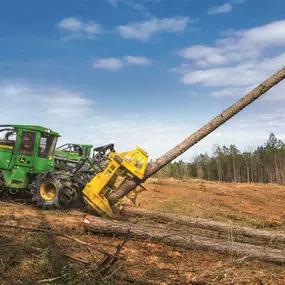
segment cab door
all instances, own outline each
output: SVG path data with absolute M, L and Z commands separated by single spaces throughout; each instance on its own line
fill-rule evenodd
M 35 150 L 36 135 L 38 134 L 35 132 L 26 130 L 22 130 L 20 135 L 21 137 L 19 146 L 18 151 L 16 157 L 15 165 L 19 165 L 17 166 L 32 168 L 34 159 Z
M 33 166 L 35 151 L 36 139 L 37 133 L 32 131 L 25 130 L 21 130 L 19 134 L 20 139 L 17 145 L 17 148 L 14 154 L 14 166 L 12 170 L 11 177 L 11 181 L 12 185 L 11 186 L 15 188 L 26 188 L 28 183 L 28 178 L 27 174 L 33 171 Z

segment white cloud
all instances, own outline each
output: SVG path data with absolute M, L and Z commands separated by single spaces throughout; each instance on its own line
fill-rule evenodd
M 104 69 L 112 71 L 117 71 L 124 67 L 125 64 L 124 63 L 121 59 L 117 58 L 101 58 L 103 59 L 94 60 L 93 65 L 93 69 Z
M 246 2 L 248 0 L 232 0 L 231 3 L 234 4 L 242 4 Z
M 20 83 L 11 81 L 0 83 L 1 97 L 2 103 L 0 107 L 0 122 L 10 124 L 18 124 L 41 125 L 57 131 L 62 135 L 59 144 L 63 144 L 67 142 L 82 143 L 91 143 L 97 146 L 113 142 L 119 152 L 134 149 L 137 144 L 147 151 L 152 159 L 157 158 L 201 127 L 200 122 L 191 123 L 190 119 L 186 118 L 167 119 L 161 116 L 133 114 L 127 114 L 120 116 L 98 116 L 94 99 L 90 99 L 86 94 L 63 88 L 34 85 L 26 82 Z M 268 113 L 243 112 L 243 116 L 230 121 L 196 145 L 189 151 L 180 157 L 187 161 L 191 159 L 194 154 L 207 151 L 211 153 L 212 145 L 217 144 L 231 144 L 235 142 L 239 148 L 245 148 L 249 145 L 255 146 L 267 140 L 269 134 L 273 132 L 281 139 L 285 139 L 285 110 L 281 108 L 273 109 L 268 109 Z M 260 101 L 265 107 L 269 102 Z M 11 97 L 11 90 L 18 90 L 13 92 Z
M 208 14 L 213 15 L 217 14 L 226 13 L 230 12 L 233 8 L 231 4 L 230 3 L 226 3 L 220 6 L 213 7 L 208 10 Z
M 24 123 L 31 124 L 35 124 L 38 120 L 43 122 L 46 125 L 63 122 L 69 125 L 71 118 L 81 118 L 90 115 L 94 106 L 94 101 L 87 98 L 81 93 L 68 90 L 62 88 L 39 86 L 26 83 L 4 82 L 0 84 L 0 91 L 2 95 L 2 101 L 5 106 L 0 106 L 0 111 L 3 116 L 1 118 L 2 121 L 6 120 L 4 115 L 5 111 L 5 107 L 11 113 L 12 119 L 15 123 L 20 123 L 15 121 L 17 119 Z M 20 119 L 17 113 L 21 110 L 20 114 Z
M 238 116 L 223 125 L 192 148 L 189 152 L 193 155 L 194 153 L 198 154 L 206 151 L 211 154 L 212 147 L 215 145 L 221 145 L 219 146 L 234 144 L 241 150 L 248 150 L 264 144 L 269 137 L 269 134 L 273 132 L 279 139 L 285 140 L 284 130 L 285 132 L 285 109 L 270 108 L 264 101 L 259 101 L 263 106 L 267 106 L 268 111 L 264 112 L 251 109 L 250 112 L 246 110 L 244 111 Z M 269 95 L 267 94 L 264 98 Z
M 145 57 L 131 56 L 127 56 L 123 58 L 129 63 L 135 65 L 149 65 L 151 64 L 151 60 Z
M 80 31 L 82 27 L 82 22 L 76 18 L 74 17 L 70 17 L 62 20 L 58 23 L 58 27 L 62 29 L 69 30 L 67 31 L 72 31 L 77 32 L 75 31 Z
M 280 20 L 282 21 L 277 21 L 261 26 L 246 30 L 242 30 L 231 33 L 233 37 L 237 37 L 236 43 L 240 46 L 248 47 L 247 45 L 251 46 L 255 45 L 257 46 L 262 45 L 260 46 L 264 47 L 268 45 L 285 46 L 285 20 Z
M 142 22 L 131 23 L 127 25 L 122 25 L 117 27 L 118 31 L 123 38 L 130 39 L 134 39 L 144 41 L 148 40 L 156 33 L 162 32 L 167 33 L 176 33 L 184 31 L 189 21 L 189 17 L 176 17 L 172 18 L 168 18 L 160 19 L 155 18 Z
M 110 5 L 114 7 L 118 7 L 120 3 L 121 4 L 122 4 L 139 11 L 146 10 L 145 4 L 158 4 L 164 1 L 164 0 L 127 0 L 106 0 Z
M 151 1 L 145 0 L 141 1 L 135 0 L 106 0 L 109 4 L 115 8 L 117 8 L 122 5 L 123 5 L 136 11 L 142 12 L 146 17 L 151 17 L 151 14 L 146 6 L 146 4 L 155 4 L 159 3 L 164 0 L 149 0 Z
M 170 71 L 178 73 L 183 75 L 192 70 L 193 65 L 186 63 L 181 63 L 179 66 L 174 68 L 170 69 Z
M 225 88 L 215 91 L 210 92 L 209 95 L 215 97 L 219 98 L 228 97 L 240 97 L 246 94 L 252 90 L 255 86 L 256 85 L 250 85 L 252 86 L 244 87 L 231 87 Z
M 257 27 L 250 29 L 227 32 L 225 37 L 217 40 L 214 46 L 197 45 L 191 46 L 182 49 L 177 53 L 181 56 L 187 59 L 194 61 L 194 64 L 201 67 L 205 67 L 215 65 L 224 65 L 232 63 L 236 63 L 260 57 L 265 49 L 281 46 L 285 46 L 285 20 L 273 22 L 259 27 Z
M 188 59 L 198 59 L 206 57 L 216 53 L 216 48 L 200 45 L 196 45 L 189 47 L 185 48 L 180 51 L 179 52 L 180 55 Z
M 176 145 L 201 127 L 201 125 L 190 123 L 187 119 L 179 120 L 171 120 L 165 121 L 160 118 L 150 117 L 146 118 L 135 117 L 111 119 L 103 118 L 96 125 L 92 124 L 88 125 L 89 141 L 95 142 L 100 145 L 109 142 L 114 142 L 118 151 L 123 151 L 134 148 L 134 144 L 138 145 L 148 152 L 151 158 L 157 158 Z M 206 152 L 211 153 L 213 145 L 229 145 L 235 143 L 240 149 L 245 150 L 250 146 L 254 147 L 263 144 L 268 138 L 270 133 L 274 132 L 278 138 L 285 139 L 285 109 L 264 113 L 243 113 L 244 115 L 227 123 L 211 134 L 177 159 L 191 160 L 194 155 Z
M 12 82 L 0 83 L 0 91 L 7 91 L 1 95 L 2 103 L 0 107 L 0 121 L 3 124 L 18 124 L 41 125 L 59 132 L 62 136 L 59 145 L 67 142 L 82 143 L 91 143 L 97 146 L 109 143 L 114 142 L 118 151 L 122 152 L 130 149 L 134 149 L 138 145 L 147 150 L 152 158 L 157 157 L 184 138 L 189 133 L 196 128 L 187 122 L 182 123 L 178 121 L 164 121 L 157 117 L 147 118 L 138 114 L 117 116 L 98 116 L 95 104 L 94 99 L 89 99 L 86 94 L 80 92 L 76 92 L 64 88 L 41 86 L 28 83 L 20 83 Z M 11 98 L 11 90 L 18 90 Z
M 4 85 L 0 85 L 0 94 L 1 92 L 2 96 L 11 97 L 22 96 L 28 93 L 31 93 L 31 90 L 26 86 L 22 84 L 14 84 L 8 85 L 2 84 Z
M 220 89 L 219 90 L 210 92 L 209 95 L 217 98 L 232 97 L 241 97 L 245 95 L 251 91 L 257 86 L 255 85 L 248 85 L 250 86 L 242 87 L 228 87 Z M 273 88 L 268 91 L 265 96 L 262 97 L 262 100 L 274 102 L 275 101 L 285 101 L 285 82 L 281 82 Z
M 181 79 L 182 84 L 200 84 L 206 86 L 246 86 L 250 85 L 259 84 L 269 76 L 284 66 L 285 58 L 285 53 L 284 53 L 276 57 L 270 58 L 266 58 L 261 61 L 252 61 L 229 67 L 217 68 L 210 69 L 204 70 L 198 69 L 185 71 Z
M 192 46 L 181 49 L 178 54 L 189 61 L 182 62 L 178 67 L 172 69 L 172 71 L 179 73 L 181 77 L 180 81 L 185 84 L 207 87 L 215 87 L 215 90 L 207 91 L 203 92 L 214 97 L 222 97 L 241 96 L 252 90 L 256 86 L 284 66 L 285 58 L 285 53 L 281 53 L 279 47 L 285 47 L 285 20 L 273 22 L 265 25 L 249 29 L 234 31 L 230 31 L 223 33 L 224 37 L 217 40 L 213 46 L 199 45 Z M 279 95 L 270 96 L 271 100 L 284 100 L 279 91 Z
M 105 0 L 113 6 L 113 7 L 117 7 L 118 3 L 118 0 Z
M 145 57 L 137 56 L 126 56 L 122 58 L 103 58 L 94 60 L 92 65 L 93 69 L 103 69 L 111 71 L 117 71 L 129 65 L 135 65 L 144 66 L 149 65 L 151 64 L 151 60 Z
M 63 19 L 58 23 L 58 27 L 64 32 L 68 34 L 63 37 L 64 40 L 69 40 L 81 38 L 86 38 L 91 39 L 95 36 L 102 33 L 103 31 L 102 26 L 92 21 L 86 22 L 84 22 L 77 18 L 73 17 Z
M 263 26 L 241 31 L 234 31 L 228 32 L 225 39 L 216 41 L 216 46 L 210 46 L 198 45 L 180 50 L 179 54 L 190 61 L 182 63 L 177 67 L 171 70 L 180 74 L 180 82 L 184 84 L 194 86 L 194 90 L 200 90 L 202 93 L 215 98 L 236 97 L 240 98 L 252 90 L 266 79 L 279 70 L 284 67 L 285 57 L 285 53 L 280 53 L 279 46 L 285 46 L 285 36 L 283 30 L 278 28 L 285 27 L 285 21 L 278 21 Z M 285 81 L 271 89 L 261 100 L 273 105 L 282 104 L 285 99 Z M 233 53 L 237 53 L 240 57 L 229 56 Z M 271 56 L 264 56 L 267 54 L 271 54 Z
M 145 7 L 143 3 L 141 2 L 136 2 L 132 0 L 122 0 L 122 3 L 126 5 L 135 10 L 140 11 L 145 11 L 146 13 L 147 16 L 149 12 L 148 11 Z
M 275 101 L 279 102 L 281 101 L 285 101 L 285 82 L 282 82 L 270 90 L 269 91 L 265 97 L 262 98 L 266 101 L 270 101 L 274 102 Z M 284 115 L 285 117 L 285 113 L 284 111 Z M 283 102 L 282 104 L 284 104 Z
M 180 50 L 178 54 L 183 57 L 188 59 L 195 60 L 195 65 L 202 67 L 206 67 L 212 65 L 224 65 L 233 62 L 238 62 L 242 61 L 246 59 L 251 59 L 256 57 L 260 54 L 259 51 L 253 48 L 249 50 L 238 50 L 238 46 L 236 46 L 236 50 L 231 50 L 229 46 L 227 47 L 212 47 L 200 45 L 194 45 Z

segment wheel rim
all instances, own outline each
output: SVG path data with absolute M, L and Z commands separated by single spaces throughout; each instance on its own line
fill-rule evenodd
M 57 188 L 54 183 L 50 182 L 44 182 L 40 187 L 40 194 L 43 199 L 48 201 L 54 199 L 57 189 Z

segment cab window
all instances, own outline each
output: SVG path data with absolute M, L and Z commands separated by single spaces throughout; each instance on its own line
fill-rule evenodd
M 73 151 L 78 153 L 80 156 L 83 155 L 83 150 L 82 146 L 78 145 L 74 145 L 73 147 Z
M 23 155 L 27 155 L 32 156 L 34 151 L 34 147 L 35 141 L 36 133 L 27 131 L 23 131 L 22 133 L 20 147 L 19 154 Z
M 0 148 L 9 149 L 13 149 L 15 145 L 17 135 L 17 131 L 15 129 L 9 128 L 2 128 L 4 129 L 0 129 Z
M 53 145 L 54 137 L 43 134 L 41 134 L 40 142 L 38 152 L 38 156 L 42 158 L 47 158 L 49 155 L 51 149 Z

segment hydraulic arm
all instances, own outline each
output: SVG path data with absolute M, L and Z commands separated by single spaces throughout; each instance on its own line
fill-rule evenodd
M 137 146 L 136 150 L 120 153 L 111 150 L 107 157 L 107 165 L 105 169 L 94 176 L 91 181 L 87 184 L 83 190 L 83 197 L 86 202 L 98 212 L 107 214 L 109 216 L 113 216 L 113 212 L 106 197 L 107 195 L 116 190 L 116 188 L 126 183 L 127 181 L 135 179 L 142 180 L 144 176 L 145 171 L 148 159 L 148 155 L 145 151 L 138 147 Z

